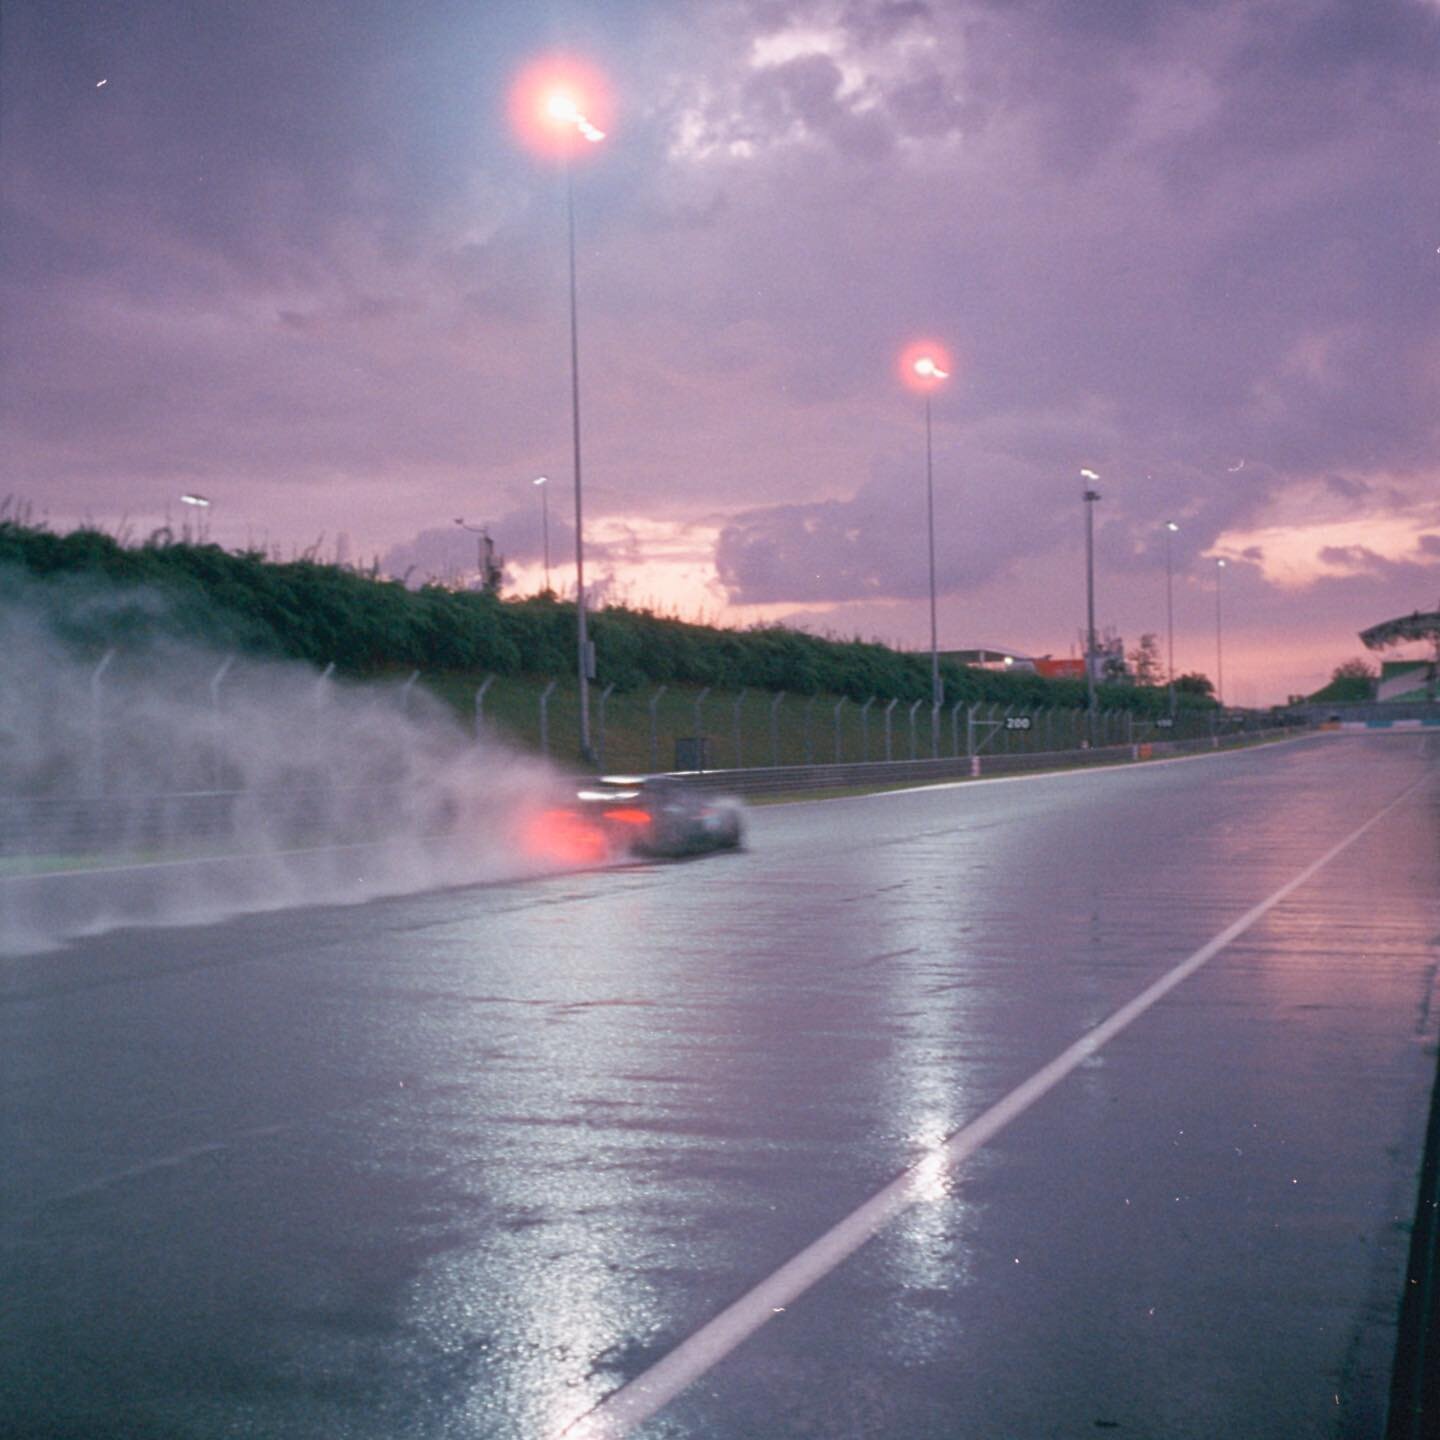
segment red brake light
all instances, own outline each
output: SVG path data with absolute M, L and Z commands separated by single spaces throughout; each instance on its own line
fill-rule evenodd
M 602 831 L 573 812 L 565 810 L 549 810 L 534 816 L 529 824 L 526 838 L 529 850 L 547 858 L 569 864 L 592 864 L 608 859 L 610 848 Z
M 650 814 L 646 810 L 636 807 L 623 807 L 603 811 L 603 817 L 608 820 L 624 824 L 639 826 L 648 825 L 651 820 Z

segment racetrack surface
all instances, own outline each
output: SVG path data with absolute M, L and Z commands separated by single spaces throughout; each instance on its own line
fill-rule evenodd
M 37 957 L 0 960 L 0 1267 L 0 1433 L 32 1436 L 509 1437 L 626 1433 L 623 1402 L 580 1416 L 685 1354 L 684 1382 L 635 1435 L 903 1440 L 1071 1436 L 1360 1436 L 1380 1433 L 1440 1015 L 1436 742 L 1422 737 L 1323 737 L 1225 756 L 753 810 L 746 853 L 241 918 L 207 927 L 116 931 Z M 718 1338 L 703 1328 L 918 1164 L 903 1200 L 862 1248 L 822 1252 L 809 1288 Z M 1105 1037 L 1032 1099 L 1022 1087 L 1079 1040 Z M 999 1105 L 1003 1121 L 970 1152 L 942 1148 Z M 1111 1035 L 1100 1027 L 1157 981 L 1178 980 Z

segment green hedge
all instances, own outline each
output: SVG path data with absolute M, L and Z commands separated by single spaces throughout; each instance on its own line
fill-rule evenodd
M 279 563 L 253 552 L 228 552 L 212 544 L 160 542 L 130 547 L 93 528 L 60 535 L 22 521 L 0 518 L 0 602 L 19 598 L 25 573 L 84 597 L 103 579 L 106 604 L 63 606 L 68 637 L 86 646 L 127 645 L 160 635 L 176 636 L 253 653 L 285 655 L 361 678 L 398 670 L 565 676 L 574 666 L 575 606 L 550 596 L 509 599 L 430 586 L 411 592 L 398 582 L 307 559 Z M 650 684 L 669 683 L 867 698 L 914 700 L 930 695 L 930 658 L 859 640 L 833 640 L 774 625 L 732 630 L 682 622 L 620 605 L 594 613 L 591 623 L 599 678 L 623 693 Z M 1084 683 L 941 665 L 947 697 L 1028 707 L 1084 705 Z M 1101 686 L 1102 707 L 1158 715 L 1166 705 L 1163 687 Z

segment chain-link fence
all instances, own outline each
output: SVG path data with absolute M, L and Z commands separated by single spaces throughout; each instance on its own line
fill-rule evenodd
M 1172 717 L 1104 707 L 1092 716 L 1084 709 L 956 702 L 942 704 L 871 697 L 861 701 L 839 696 L 662 685 L 624 692 L 596 683 L 590 690 L 590 745 L 598 767 L 618 772 L 725 769 L 947 758 L 977 754 L 1026 754 L 1157 741 L 1206 739 L 1259 727 L 1265 717 L 1184 708 Z M 485 679 L 466 696 L 452 678 L 436 684 L 458 711 L 474 713 L 476 723 L 564 764 L 579 763 L 579 689 L 573 680 L 543 681 L 500 677 Z
M 737 790 L 864 783 L 943 774 L 976 774 L 1039 763 L 1077 762 L 1217 744 L 1257 731 L 1260 718 L 1181 709 L 1175 716 L 959 701 L 934 707 L 929 702 L 660 685 L 626 692 L 598 683 L 590 692 L 591 765 L 580 764 L 579 688 L 573 679 L 445 676 L 427 684 L 417 671 L 362 688 L 335 681 L 332 666 L 320 674 L 220 657 L 166 675 L 164 688 L 105 655 L 63 695 L 55 694 L 43 737 L 0 751 L 0 855 L 169 854 L 201 839 L 280 846 L 361 841 L 399 826 L 411 834 L 445 826 L 460 802 L 452 771 L 477 744 L 487 748 L 486 765 L 510 767 L 518 749 L 579 771 L 726 773 Z M 864 779 L 838 778 L 846 768 L 862 767 Z

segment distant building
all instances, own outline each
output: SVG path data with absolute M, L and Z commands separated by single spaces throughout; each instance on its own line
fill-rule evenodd
M 1378 702 L 1432 702 L 1440 700 L 1440 611 L 1422 612 L 1418 611 L 1370 627 L 1359 634 L 1367 649 L 1378 650 L 1403 643 L 1430 642 L 1434 647 L 1434 660 L 1408 660 L 1383 662 L 1374 697 Z
M 1083 657 L 1053 657 L 1048 655 L 1034 659 L 1033 665 L 1035 672 L 1043 678 L 1085 681 L 1085 662 Z
M 1383 661 L 1374 697 L 1379 702 L 1408 702 L 1423 701 L 1431 699 L 1436 669 L 1429 661 Z
M 941 651 L 939 659 L 970 667 L 998 671 L 1034 673 L 1036 664 L 1031 657 L 999 647 L 979 647 L 967 649 Z
M 1085 681 L 1085 661 L 1083 656 L 1057 657 L 1049 655 L 1034 657 L 1000 647 L 987 646 L 943 651 L 939 658 L 953 663 L 996 672 L 1029 673 L 1050 679 L 1069 679 Z M 1096 683 L 1124 683 L 1132 679 L 1121 638 L 1111 630 L 1102 635 L 1097 635 L 1094 662 Z

